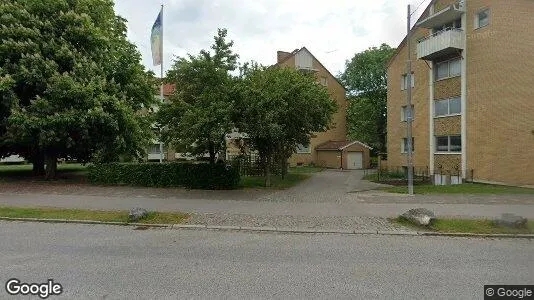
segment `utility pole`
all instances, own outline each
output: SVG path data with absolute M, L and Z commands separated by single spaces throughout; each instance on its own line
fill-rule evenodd
M 164 97 L 164 83 L 163 62 L 163 3 L 161 6 L 161 40 L 160 49 L 161 53 L 160 72 L 161 83 L 160 90 L 160 101 L 161 99 L 160 107 L 162 106 L 165 100 Z M 160 124 L 159 133 L 159 143 L 160 157 L 159 162 L 162 163 L 164 158 L 163 148 L 162 133 L 163 128 Z
M 411 50 L 411 9 L 408 3 L 407 12 L 407 38 L 406 36 L 408 58 L 407 63 L 406 77 L 407 105 L 406 109 L 408 113 L 407 120 L 407 150 L 408 184 L 408 194 L 413 196 L 413 155 L 412 151 L 413 147 L 412 142 L 412 125 L 413 115 L 411 102 L 412 92 Z

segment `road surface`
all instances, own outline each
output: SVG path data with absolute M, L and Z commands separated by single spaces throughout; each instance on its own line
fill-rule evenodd
M 44 282 L 50 278 L 64 287 L 64 294 L 49 299 L 91 298 L 98 299 L 262 298 L 299 299 L 331 298 L 394 299 L 482 299 L 484 284 L 534 284 L 534 241 L 523 239 L 481 239 L 425 237 L 282 234 L 160 229 L 135 230 L 131 227 L 90 225 L 0 222 L 0 265 L 2 269 L 0 279 L 2 283 L 13 277 L 27 283 Z M 4 287 L 0 297 L 9 299 Z

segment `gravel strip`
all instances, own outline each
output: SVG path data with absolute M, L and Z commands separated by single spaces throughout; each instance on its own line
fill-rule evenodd
M 320 217 L 277 215 L 279 216 L 259 215 L 225 214 L 193 214 L 186 224 L 193 224 L 213 226 L 231 226 L 254 227 L 298 228 L 341 230 L 380 231 L 411 231 L 408 228 L 392 223 L 385 218 L 373 217 Z

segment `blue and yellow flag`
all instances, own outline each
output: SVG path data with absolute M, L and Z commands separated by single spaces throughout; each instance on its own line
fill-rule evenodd
M 152 27 L 151 36 L 151 46 L 153 62 L 154 66 L 161 65 L 162 61 L 163 41 L 163 35 L 162 37 L 163 30 L 163 26 L 162 22 L 163 17 L 162 12 L 163 14 L 163 6 L 159 13 L 157 18 Z

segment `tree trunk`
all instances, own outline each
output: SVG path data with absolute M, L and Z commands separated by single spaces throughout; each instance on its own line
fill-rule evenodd
M 212 142 L 210 142 L 209 145 L 209 156 L 210 164 L 215 164 L 215 153 L 214 146 Z
M 269 156 L 266 157 L 265 172 L 265 187 L 270 187 L 271 185 L 271 157 Z
M 36 154 L 32 159 L 32 163 L 33 167 L 32 168 L 32 172 L 34 176 L 40 176 L 45 174 L 45 168 L 44 155 L 40 154 Z
M 56 175 L 57 165 L 57 159 L 56 155 L 47 155 L 46 158 L 46 167 L 45 172 L 46 170 L 45 179 L 47 180 L 51 180 L 55 179 Z
M 284 156 L 283 155 L 281 162 L 281 168 L 282 168 L 281 172 L 281 176 L 282 180 L 284 180 L 287 174 L 287 158 Z

